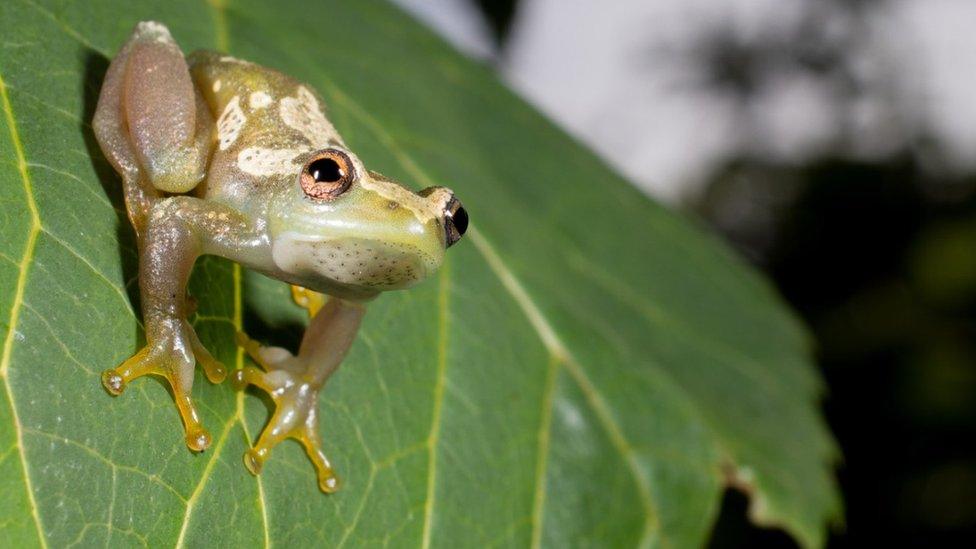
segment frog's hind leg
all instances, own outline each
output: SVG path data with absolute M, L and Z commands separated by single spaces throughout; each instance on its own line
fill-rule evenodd
M 93 122 L 96 137 L 108 160 L 122 176 L 128 213 L 137 233 L 142 234 L 152 205 L 161 195 L 160 191 L 180 193 L 189 191 L 202 180 L 212 143 L 213 120 L 208 106 L 193 84 L 183 55 L 166 28 L 161 24 L 147 21 L 138 24 L 108 69 L 100 95 Z
M 138 24 L 130 40 L 132 46 L 126 65 L 123 106 L 130 139 L 152 185 L 156 188 L 169 193 L 184 193 L 190 191 L 203 179 L 213 137 L 213 123 L 208 106 L 194 86 L 184 55 L 165 27 L 159 23 L 144 22 Z
M 270 394 L 276 408 L 254 447 L 245 452 L 244 464 L 252 474 L 259 474 L 273 447 L 289 436 L 302 444 L 315 467 L 320 489 L 326 493 L 332 493 L 339 489 L 339 480 L 323 450 L 318 431 L 318 394 L 347 353 L 365 312 L 364 305 L 332 297 L 318 310 L 304 334 L 298 355 L 294 355 L 281 348 L 263 347 L 242 334 L 238 334 L 238 342 L 267 372 L 252 367 L 236 370 L 232 379 L 235 387 L 241 389 L 250 383 Z
M 129 217 L 138 236 L 142 234 L 151 203 L 161 195 L 143 176 L 135 150 L 126 132 L 127 126 L 123 107 L 126 71 L 131 52 L 136 42 L 137 29 L 130 39 L 121 49 L 111 63 L 104 78 L 92 124 L 95 136 L 106 159 L 122 177 L 125 201 Z

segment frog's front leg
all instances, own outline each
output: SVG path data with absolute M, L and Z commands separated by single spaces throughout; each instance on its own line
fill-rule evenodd
M 249 449 L 244 456 L 245 465 L 252 474 L 259 474 L 273 447 L 289 436 L 302 444 L 316 469 L 319 487 L 323 492 L 332 493 L 338 489 L 339 482 L 323 450 L 318 430 L 318 392 L 345 357 L 355 337 L 365 311 L 364 305 L 333 297 L 329 299 L 313 318 L 305 333 L 297 356 L 277 347 L 261 347 L 240 333 L 238 341 L 265 371 L 250 367 L 235 371 L 232 379 L 235 387 L 242 388 L 249 384 L 268 392 L 277 407 L 274 414 L 253 448 Z
M 102 381 L 108 391 L 115 395 L 121 394 L 129 381 L 147 374 L 159 375 L 166 378 L 172 388 L 175 401 L 185 427 L 187 444 L 192 450 L 201 451 L 207 448 L 212 440 L 202 424 L 191 396 L 195 361 L 200 363 L 211 382 L 219 383 L 226 377 L 226 369 L 202 345 L 187 319 L 186 287 L 194 262 L 203 253 L 227 254 L 229 245 L 243 249 L 259 238 L 249 233 L 247 225 L 238 214 L 196 198 L 181 196 L 161 200 L 153 204 L 144 232 L 139 235 L 140 253 L 139 278 L 147 345 L 118 367 L 103 372 Z M 228 234 L 239 240 L 229 241 Z

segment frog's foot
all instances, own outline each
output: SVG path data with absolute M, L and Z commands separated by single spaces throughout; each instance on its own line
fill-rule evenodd
M 294 302 L 299 306 L 306 309 L 310 317 L 314 317 L 317 313 L 324 305 L 327 299 L 324 294 L 296 285 L 291 285 L 291 292 Z
M 147 345 L 116 368 L 105 370 L 102 375 L 102 383 L 109 393 L 116 396 L 121 394 L 132 380 L 147 375 L 157 375 L 167 379 L 184 426 L 187 446 L 193 451 L 203 451 L 211 444 L 211 436 L 201 423 L 198 412 L 191 398 L 193 375 L 194 353 L 211 381 L 219 382 L 227 375 L 224 367 L 203 348 L 192 329 L 187 323 L 184 334 L 189 341 L 193 354 L 187 352 L 186 346 L 179 343 L 179 338 L 166 338 L 153 344 Z
M 317 412 L 318 390 L 295 373 L 284 369 L 270 369 L 267 373 L 249 366 L 235 371 L 232 380 L 233 386 L 240 390 L 251 384 L 268 393 L 276 405 L 276 409 L 254 447 L 244 453 L 243 460 L 247 469 L 254 475 L 260 474 L 264 463 L 270 456 L 272 449 L 283 440 L 290 437 L 299 441 L 304 447 L 316 470 L 320 489 L 326 493 L 333 493 L 339 488 L 339 481 L 321 447 L 321 443 L 317 433 Z M 276 349 L 259 347 L 258 352 Z

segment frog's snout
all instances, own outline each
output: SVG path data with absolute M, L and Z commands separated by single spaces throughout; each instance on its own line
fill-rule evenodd
M 467 213 L 460 201 L 450 189 L 438 186 L 424 188 L 417 194 L 437 201 L 439 210 L 438 216 L 444 228 L 446 240 L 446 247 L 450 247 L 462 238 L 468 228 L 469 218 Z

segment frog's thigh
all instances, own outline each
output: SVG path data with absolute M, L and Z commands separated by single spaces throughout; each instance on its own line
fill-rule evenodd
M 208 112 L 198 112 L 198 101 L 184 56 L 165 28 L 151 23 L 141 23 L 130 39 L 123 86 L 123 107 L 131 141 L 140 162 L 155 187 L 168 192 L 180 193 L 189 191 L 201 180 L 206 156 L 205 142 L 197 138 L 202 122 L 209 122 Z
M 101 88 L 98 102 L 92 125 L 96 137 L 101 148 L 107 159 L 123 179 L 126 205 L 137 234 L 141 234 L 144 230 L 147 215 L 152 201 L 158 197 L 158 192 L 141 174 L 138 158 L 129 137 L 123 109 L 123 91 L 127 66 L 135 38 L 133 37 L 124 45 L 110 64 Z M 134 35 L 139 33 L 138 28 Z

